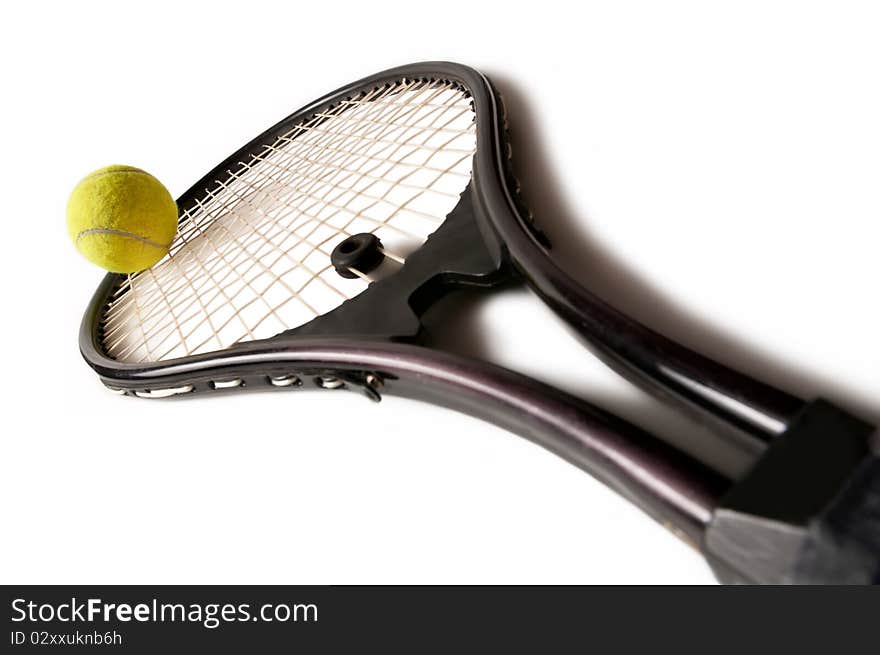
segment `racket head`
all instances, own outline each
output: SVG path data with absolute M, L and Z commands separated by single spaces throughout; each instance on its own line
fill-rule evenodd
M 370 393 L 366 379 L 383 378 L 363 368 L 364 361 L 351 361 L 348 365 L 329 352 L 357 352 L 357 344 L 419 343 L 423 337 L 420 315 L 447 293 L 465 286 L 492 287 L 516 277 L 502 233 L 512 228 L 527 232 L 527 238 L 541 244 L 542 236 L 526 218 L 511 169 L 502 99 L 485 76 L 466 66 L 436 61 L 393 68 L 337 89 L 280 121 L 223 161 L 179 198 L 180 236 L 184 243 L 156 266 L 195 252 L 186 272 L 171 277 L 171 293 L 167 283 L 152 282 L 152 302 L 145 314 L 162 317 L 176 335 L 150 349 L 149 336 L 141 324 L 141 333 L 146 347 L 126 343 L 118 336 L 134 333 L 142 312 L 134 292 L 157 267 L 135 278 L 110 273 L 102 280 L 87 309 L 80 328 L 80 352 L 109 388 L 124 394 L 163 396 L 232 388 L 291 388 L 306 382 L 306 386 L 335 387 L 338 380 L 353 382 Z M 211 281 L 227 273 L 225 264 L 254 243 L 271 242 L 273 235 L 221 235 L 228 246 L 218 265 L 205 267 L 199 254 L 200 243 L 213 246 L 211 231 L 228 208 L 230 180 L 239 180 L 255 167 L 254 161 L 278 170 L 278 161 L 263 164 L 278 148 L 279 139 L 288 146 L 303 148 L 304 159 L 315 149 L 304 138 L 337 138 L 320 135 L 353 111 L 367 110 L 366 124 L 377 123 L 368 112 L 380 102 L 379 117 L 391 112 L 398 121 L 401 109 L 393 105 L 408 92 L 429 109 L 427 123 L 412 119 L 445 145 L 436 148 L 445 158 L 443 164 L 416 167 L 442 178 L 451 157 L 459 168 L 459 194 L 449 202 L 434 231 L 424 230 L 424 242 L 408 252 L 403 264 L 310 320 L 283 324 L 268 335 L 249 332 L 244 339 L 206 344 L 186 344 L 187 331 L 179 323 L 184 319 L 162 315 L 164 306 L 175 307 L 166 296 L 190 285 L 193 274 Z M 237 207 L 244 205 L 254 216 L 261 211 L 255 200 L 287 189 L 285 180 L 269 179 L 265 186 L 232 195 Z M 203 297 L 188 300 L 195 313 L 212 314 Z M 461 133 L 443 141 L 445 126 L 454 124 Z M 222 305 L 229 297 L 221 291 L 214 291 L 210 301 Z M 200 226 L 192 224 L 196 215 L 210 219 Z M 340 245 L 331 239 L 323 244 L 327 250 Z M 446 196 L 456 196 L 456 188 L 446 185 Z M 128 303 L 127 313 L 119 311 L 120 302 Z M 467 152 L 467 138 L 472 138 L 472 152 Z M 337 236 L 350 236 L 353 226 Z M 331 266 L 329 252 L 320 252 Z M 394 136 L 386 139 L 394 150 Z

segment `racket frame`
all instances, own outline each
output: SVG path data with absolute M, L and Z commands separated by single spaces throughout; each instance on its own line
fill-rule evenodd
M 127 392 L 161 387 L 171 388 L 179 381 L 180 371 L 215 370 L 231 352 L 246 360 L 253 351 L 278 352 L 279 347 L 303 336 L 343 337 L 390 341 L 418 341 L 422 334 L 419 315 L 451 290 L 469 286 L 492 286 L 508 281 L 513 273 L 503 246 L 492 229 L 487 213 L 502 210 L 497 192 L 482 193 L 482 185 L 470 183 L 463 193 L 460 201 L 440 227 L 395 275 L 380 281 L 336 309 L 305 324 L 267 339 L 239 343 L 223 350 L 180 358 L 149 362 L 122 362 L 107 355 L 101 343 L 101 317 L 114 293 L 128 280 L 125 275 L 107 273 L 92 298 L 81 323 L 79 342 L 82 355 L 108 385 Z M 473 177 L 497 178 L 496 158 L 490 155 L 500 148 L 498 118 L 488 80 L 471 68 L 445 62 L 427 62 L 391 69 L 349 84 L 319 99 L 282 120 L 236 151 L 193 185 L 177 200 L 181 217 L 196 206 L 207 191 L 267 143 L 288 132 L 294 126 L 327 111 L 341 101 L 356 98 L 366 91 L 408 80 L 436 80 L 456 83 L 472 99 L 478 127 Z M 196 384 L 192 391 L 207 390 Z
M 518 194 L 502 101 L 486 77 L 471 68 L 444 62 L 428 62 L 391 69 L 338 89 L 283 120 L 231 155 L 184 194 L 178 202 L 182 215 L 215 181 L 260 146 L 297 123 L 361 91 L 404 79 L 455 81 L 473 100 L 477 126 L 472 180 L 447 220 L 394 276 L 381 280 L 328 314 L 271 338 L 239 343 L 223 350 L 149 363 L 120 362 L 106 355 L 101 344 L 100 322 L 107 303 L 126 277 L 109 273 L 99 285 L 82 320 L 79 342 L 82 355 L 109 388 L 130 395 L 161 396 L 248 389 L 359 389 L 374 401 L 389 393 L 446 406 L 500 425 L 541 445 L 604 481 L 707 555 L 721 580 L 782 582 L 800 579 L 823 580 L 823 566 L 833 563 L 826 576 L 838 581 L 845 573 L 870 578 L 877 562 L 866 555 L 877 542 L 874 494 L 880 475 L 872 427 L 823 402 L 809 403 L 720 364 L 658 334 L 614 309 L 570 277 L 553 258 L 547 238 L 535 225 Z M 491 287 L 516 278 L 524 280 L 606 363 L 632 381 L 687 410 L 726 436 L 740 440 L 754 450 L 757 463 L 735 486 L 708 467 L 631 424 L 562 391 L 502 367 L 423 347 L 420 314 L 449 292 L 466 286 Z M 784 457 L 788 447 L 809 441 L 822 444 L 816 452 L 850 447 L 820 497 L 799 508 L 792 500 L 793 523 L 765 533 L 771 552 L 762 569 L 743 557 L 737 539 L 754 537 L 773 520 L 773 498 L 764 500 L 768 479 L 803 481 L 804 456 Z M 828 546 L 829 529 L 834 541 L 857 551 L 861 560 L 847 552 L 819 553 L 818 562 L 801 558 L 798 544 Z M 816 418 L 831 414 L 817 431 Z

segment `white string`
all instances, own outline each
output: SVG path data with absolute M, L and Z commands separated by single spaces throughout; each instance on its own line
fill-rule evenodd
M 242 341 L 266 338 L 309 321 L 361 293 L 377 275 L 353 270 L 354 279 L 338 276 L 330 262 L 330 253 L 343 238 L 362 232 L 376 233 L 391 260 L 403 264 L 405 254 L 417 249 L 444 220 L 470 179 L 472 157 L 476 147 L 474 116 L 468 95 L 451 82 L 402 80 L 343 101 L 316 114 L 258 148 L 203 193 L 182 216 L 179 231 L 166 257 L 151 269 L 128 277 L 112 296 L 101 323 L 103 345 L 109 357 L 128 362 L 151 362 L 218 350 Z

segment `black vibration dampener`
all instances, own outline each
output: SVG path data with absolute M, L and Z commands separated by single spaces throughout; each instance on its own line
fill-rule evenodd
M 359 276 L 351 270 L 356 270 L 361 273 L 366 274 L 378 267 L 384 259 L 381 241 L 372 233 L 360 233 L 351 236 L 342 241 L 336 246 L 331 254 L 331 262 L 336 272 L 344 278 L 353 279 Z

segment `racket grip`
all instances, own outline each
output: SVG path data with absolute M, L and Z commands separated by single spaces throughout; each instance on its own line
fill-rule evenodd
M 771 443 L 752 469 L 723 496 L 704 535 L 704 551 L 719 580 L 726 583 L 803 584 L 880 584 L 880 451 L 880 435 L 873 426 L 820 399 L 809 403 L 782 435 Z

